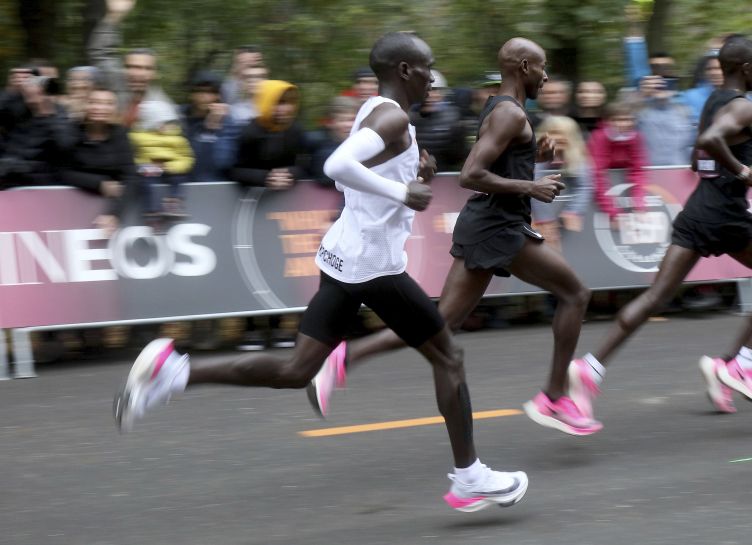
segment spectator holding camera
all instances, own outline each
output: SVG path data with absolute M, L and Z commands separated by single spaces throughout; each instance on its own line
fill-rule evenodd
M 59 170 L 73 142 L 73 133 L 62 107 L 56 103 L 55 96 L 59 91 L 56 87 L 56 81 L 48 77 L 39 75 L 26 78 L 20 86 L 20 95 L 6 104 L 4 118 L 5 132 L 4 153 L 0 160 L 0 186 L 4 187 L 22 185 L 44 185 L 58 183 Z
M 106 88 L 100 87 L 91 91 L 87 97 L 86 108 L 83 119 L 75 128 L 75 140 L 61 179 L 67 184 L 101 196 L 106 200 L 106 208 L 94 222 L 109 236 L 118 228 L 127 195 L 131 195 L 137 183 L 133 152 L 126 129 L 117 122 L 118 113 L 117 98 L 114 92 Z
M 637 115 L 637 129 L 644 139 L 648 157 L 648 164 L 653 166 L 688 165 L 695 137 L 695 131 L 692 126 L 691 115 L 688 108 L 677 100 L 676 79 L 653 75 L 642 78 L 639 94 L 641 101 L 640 109 Z
M 647 180 L 644 168 L 647 163 L 646 153 L 644 141 L 636 127 L 636 121 L 632 105 L 623 100 L 607 105 L 604 123 L 592 133 L 588 145 L 594 168 L 594 198 L 600 210 L 608 215 L 613 221 L 620 210 L 613 197 L 607 194 L 612 185 L 608 173 L 609 169 L 625 169 L 627 181 L 633 185 L 630 190 L 633 207 L 642 211 L 644 204 L 644 193 Z

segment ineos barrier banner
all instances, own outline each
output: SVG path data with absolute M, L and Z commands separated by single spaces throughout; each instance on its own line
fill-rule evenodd
M 313 261 L 322 235 L 339 213 L 343 194 L 310 182 L 301 182 L 289 191 L 279 192 L 221 182 L 214 184 L 187 184 L 186 203 L 190 217 L 158 234 L 140 222 L 137 210 L 133 209 L 111 240 L 91 223 L 105 207 L 103 200 L 66 187 L 9 190 L 0 193 L 0 328 L 82 324 L 277 311 L 305 307 L 318 286 L 319 271 Z M 632 211 L 628 184 L 616 178 L 610 194 L 625 211 L 612 222 L 606 215 L 592 209 L 586 214 L 582 232 L 562 231 L 562 252 L 586 285 L 594 289 L 644 286 L 650 283 L 670 242 L 670 224 L 697 182 L 695 174 L 685 169 L 650 171 L 644 211 Z M 459 188 L 454 175 L 440 175 L 433 181 L 434 199 L 428 211 L 416 214 L 413 233 L 407 243 L 408 271 L 432 297 L 439 297 L 450 262 L 451 233 L 458 214 L 471 192 Z M 749 270 L 727 257 L 701 260 L 687 280 L 733 279 L 750 276 Z M 495 278 L 486 295 L 532 293 L 540 290 L 517 280 Z M 563 207 L 568 197 L 565 191 L 552 206 Z

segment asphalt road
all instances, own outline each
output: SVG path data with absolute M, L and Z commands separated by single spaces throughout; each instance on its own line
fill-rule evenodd
M 752 525 L 752 404 L 737 398 L 737 415 L 715 415 L 705 397 L 696 361 L 702 353 L 722 353 L 742 318 L 720 313 L 701 317 L 680 316 L 646 325 L 613 361 L 596 411 L 606 428 L 584 439 L 539 427 L 520 414 L 476 421 L 475 434 L 482 461 L 495 468 L 527 470 L 531 483 L 525 500 L 516 506 L 467 514 L 452 511 L 442 501 L 452 463 L 444 426 L 430 425 L 313 438 L 300 435 L 300 431 L 437 416 L 429 367 L 413 352 L 405 350 L 375 359 L 350 375 L 349 389 L 335 396 L 333 414 L 325 423 L 313 415 L 303 392 L 214 387 L 193 390 L 154 414 L 130 435 L 118 435 L 111 417 L 112 394 L 130 366 L 126 358 L 39 366 L 39 378 L 0 382 L 0 544 L 144 545 L 163 544 L 197 545 L 554 544 L 558 545 L 749 544 Z M 464 346 L 474 410 L 517 409 L 541 387 L 547 372 L 551 342 L 550 329 L 542 325 L 464 334 L 458 338 Z M 604 334 L 609 322 L 586 323 L 578 351 L 591 347 Z M 220 359 L 221 353 L 195 357 Z

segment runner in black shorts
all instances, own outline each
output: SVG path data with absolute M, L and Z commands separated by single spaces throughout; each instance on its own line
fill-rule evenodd
M 187 355 L 175 353 L 171 339 L 160 339 L 149 344 L 134 363 L 125 385 L 115 398 L 114 415 L 122 430 L 127 430 L 152 407 L 167 401 L 172 393 L 181 392 L 189 385 L 212 383 L 279 388 L 305 388 L 347 332 L 362 303 L 369 306 L 410 345 L 416 347 L 432 365 L 438 406 L 445 420 L 454 457 L 455 469 L 449 476 L 453 483 L 444 500 L 454 509 L 471 512 L 491 505 L 510 506 L 523 499 L 528 481 L 524 472 L 493 472 L 477 458 L 473 439 L 471 402 L 465 380 L 462 350 L 454 344 L 451 334 L 432 301 L 406 273 L 404 245 L 410 233 L 414 211 L 424 210 L 432 198 L 430 187 L 422 179 L 433 176 L 435 163 L 426 152 L 420 153 L 407 112 L 410 106 L 424 100 L 431 86 L 432 51 L 425 42 L 408 33 L 389 33 L 375 43 L 369 61 L 379 80 L 379 95 L 366 101 L 359 110 L 351 134 L 327 160 L 324 171 L 345 191 L 345 208 L 324 237 L 315 262 L 322 270 L 320 288 L 303 315 L 293 354 L 287 358 L 265 353 L 215 362 L 189 362 Z M 328 388 L 334 388 L 335 377 L 330 374 Z
M 724 84 L 709 97 L 703 109 L 693 160 L 693 167 L 701 177 L 698 185 L 673 223 L 672 241 L 662 261 L 659 272 L 650 288 L 622 309 L 603 343 L 598 350 L 572 362 L 569 372 L 571 395 L 582 411 L 592 415 L 592 401 L 597 396 L 604 371 L 603 365 L 623 342 L 655 311 L 669 300 L 701 257 L 726 254 L 748 267 L 752 267 L 752 220 L 746 195 L 752 180 L 749 166 L 752 162 L 752 103 L 744 95 L 752 89 L 752 41 L 736 35 L 728 39 L 720 51 L 719 58 L 725 79 Z M 747 323 L 727 355 L 720 358 L 704 356 L 700 359 L 700 367 L 706 381 L 710 400 L 720 412 L 735 413 L 732 394 L 735 389 L 752 401 L 752 321 Z
M 513 38 L 500 49 L 498 59 L 503 78 L 498 96 L 490 98 L 481 114 L 479 136 L 462 170 L 460 181 L 462 186 L 477 191 L 460 213 L 454 232 L 451 254 L 454 258 L 440 298 L 439 310 L 452 329 L 458 328 L 477 305 L 494 275 L 508 276 L 512 274 L 524 281 L 550 291 L 558 300 L 553 326 L 554 348 L 551 374 L 546 389 L 525 405 L 527 413 L 538 422 L 572 434 L 585 435 L 598 431 L 602 425 L 581 413 L 570 398 L 565 395 L 567 368 L 574 352 L 590 295 L 560 254 L 544 243 L 543 237 L 531 228 L 530 198 L 550 203 L 564 187 L 556 174 L 533 181 L 534 163 L 547 158 L 553 151 L 553 144 L 545 136 L 537 143 L 532 126 L 523 105 L 526 100 L 535 98 L 546 80 L 546 54 L 538 44 L 523 38 Z M 338 376 L 343 377 L 345 359 L 350 366 L 367 355 L 404 346 L 395 332 L 386 330 L 338 347 L 335 351 Z M 315 379 L 312 389 L 319 388 Z

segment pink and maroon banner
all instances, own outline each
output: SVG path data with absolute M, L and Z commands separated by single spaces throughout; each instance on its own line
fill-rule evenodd
M 186 205 L 191 217 L 158 235 L 141 223 L 137 210 L 132 209 L 114 237 L 109 239 L 91 223 L 105 207 L 102 201 L 72 188 L 19 189 L 0 193 L 0 328 L 63 325 L 278 312 L 305 307 L 318 286 L 318 270 L 313 261 L 322 235 L 340 211 L 343 194 L 311 182 L 302 182 L 287 192 L 272 192 L 224 183 L 188 185 Z M 561 250 L 586 285 L 597 290 L 649 285 L 670 242 L 670 224 L 696 183 L 696 175 L 685 169 L 651 171 L 644 211 L 622 213 L 615 224 L 593 208 L 585 215 L 583 231 L 561 231 Z M 416 215 L 413 233 L 407 244 L 409 271 L 432 297 L 439 297 L 450 262 L 451 233 L 457 216 L 470 192 L 459 188 L 453 175 L 440 175 L 433 181 L 434 199 L 428 210 Z M 687 278 L 692 281 L 730 279 L 751 276 L 748 270 L 728 257 L 703 259 Z M 488 289 L 488 296 L 541 291 L 517 280 L 497 278 Z M 611 193 L 615 200 L 629 210 L 629 186 L 616 173 Z M 561 207 L 568 197 L 565 192 L 552 206 Z

